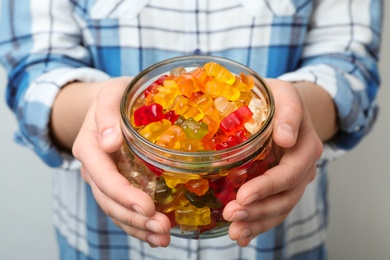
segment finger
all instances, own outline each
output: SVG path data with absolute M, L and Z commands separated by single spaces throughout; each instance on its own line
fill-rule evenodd
M 309 168 L 308 164 L 301 163 L 298 165 L 289 163 L 289 158 L 281 158 L 285 161 L 283 163 L 281 160 L 280 164 L 268 170 L 262 175 L 255 178 L 244 184 L 239 190 L 237 194 L 237 202 L 243 206 L 248 205 L 254 201 L 259 200 L 278 193 L 294 188 L 305 176 Z M 301 159 L 309 164 L 309 160 Z
M 91 187 L 95 198 L 102 210 L 110 217 L 116 220 L 117 223 L 121 223 L 121 226 L 127 226 L 132 227 L 136 229 L 155 233 L 164 234 L 168 233 L 170 229 L 170 224 L 169 220 L 166 216 L 161 213 L 156 212 L 152 217 L 147 217 L 133 210 L 126 208 L 112 200 L 99 190 L 99 188 L 93 183 L 91 183 Z M 148 203 L 145 201 L 139 201 L 140 204 Z M 150 200 L 152 198 L 147 198 Z
M 146 216 L 152 216 L 155 212 L 155 206 L 149 195 L 141 190 L 134 187 L 118 172 L 116 165 L 112 162 L 107 154 L 99 154 L 93 151 L 90 151 L 91 155 L 95 157 L 99 162 L 106 161 L 108 163 L 96 165 L 88 163 L 87 168 L 94 173 L 89 175 L 95 185 L 98 186 L 100 191 L 117 203 L 128 209 L 132 209 Z
M 248 205 L 244 206 L 241 205 L 235 201 L 230 202 L 225 208 L 223 217 L 229 221 L 243 221 L 266 220 L 272 218 L 279 217 L 288 214 L 295 206 L 301 198 L 308 183 L 312 181 L 312 176 L 315 176 L 315 165 L 310 169 L 310 173 L 305 175 L 305 178 L 297 186 L 292 189 L 270 196 L 260 200 L 257 200 Z
M 109 198 L 103 193 L 99 189 L 90 178 L 87 170 L 82 166 L 82 173 L 83 177 L 90 185 L 95 199 L 105 214 L 112 218 L 114 224 L 115 224 L 122 229 L 129 235 L 148 242 L 151 247 L 162 246 L 164 247 L 169 245 L 170 241 L 170 237 L 169 233 L 170 227 L 170 221 L 162 214 L 157 212 L 152 218 L 147 217 L 132 210 L 125 208 Z M 147 202 L 138 201 L 139 204 L 144 204 Z M 135 192 L 139 191 L 135 188 Z
M 247 246 L 253 238 L 267 231 L 283 222 L 287 217 L 288 215 L 298 202 L 302 196 L 307 185 L 312 179 L 308 176 L 304 181 L 299 184 L 298 187 L 292 190 L 269 197 L 263 200 L 252 203 L 250 207 L 245 207 L 243 208 L 249 212 L 247 219 L 243 221 L 233 221 L 229 229 L 229 234 L 232 240 L 236 240 L 240 246 Z M 313 169 L 314 173 L 315 169 Z
M 234 222 L 230 225 L 229 230 L 229 236 L 232 240 L 237 241 L 237 244 L 243 247 L 247 246 L 253 238 L 261 234 L 266 232 L 283 222 L 283 220 L 288 216 L 284 215 L 279 217 L 261 221 L 245 222 Z
M 81 175 L 83 179 L 86 183 L 90 184 L 90 180 L 91 181 L 88 173 L 87 172 L 86 168 L 82 165 L 80 171 Z
M 122 77 L 108 81 L 106 86 L 102 88 L 98 95 L 97 99 L 97 103 L 95 115 L 95 120 L 97 127 L 97 131 L 99 135 L 99 141 L 102 149 L 107 152 L 113 152 L 118 150 L 123 141 L 121 133 L 120 124 L 120 102 L 124 91 L 126 87 L 131 80 L 131 77 Z
M 267 83 L 268 83 L 272 91 L 275 101 L 274 129 L 273 136 L 274 141 L 280 146 L 286 148 L 291 147 L 295 144 L 299 130 L 302 118 L 302 114 L 303 110 L 301 100 L 298 93 L 296 89 L 291 83 L 284 81 L 273 79 L 267 79 Z
M 308 171 L 316 162 L 319 158 L 322 152 L 322 143 L 314 131 L 312 126 L 309 121 L 303 120 L 298 140 L 295 146 L 286 150 L 278 165 L 268 170 L 262 175 L 257 177 L 242 185 L 237 194 L 237 202 L 242 205 L 247 205 L 256 200 L 291 189 L 301 181 L 309 171 Z
M 155 207 L 153 202 L 148 195 L 144 192 L 131 186 L 129 182 L 119 173 L 116 164 L 106 152 L 102 151 L 96 139 L 97 132 L 92 126 L 94 123 L 94 109 L 96 104 L 93 104 L 87 114 L 83 125 L 76 140 L 73 152 L 76 158 L 80 160 L 88 171 L 89 175 L 86 179 L 88 183 L 93 182 L 99 189 L 102 192 L 117 203 L 128 209 L 131 208 L 147 216 L 152 216 L 155 212 Z M 137 201 L 144 201 L 145 203 L 141 204 Z
M 157 213 L 151 218 L 145 216 L 134 211 L 125 208 L 111 200 L 98 190 L 97 186 L 92 184 L 91 186 L 96 200 L 105 213 L 112 218 L 114 224 L 123 230 L 129 235 L 151 244 L 151 246 L 168 246 L 170 241 L 170 234 L 169 236 L 170 224 L 166 216 L 162 215 L 161 213 Z
M 133 227 L 125 225 L 123 225 L 123 223 L 118 222 L 115 220 L 113 220 L 115 224 L 131 236 L 147 242 L 149 243 L 151 247 L 162 246 L 160 247 L 165 247 L 169 245 L 170 241 L 170 235 L 168 234 L 161 234 L 149 232 L 147 231 L 139 230 Z

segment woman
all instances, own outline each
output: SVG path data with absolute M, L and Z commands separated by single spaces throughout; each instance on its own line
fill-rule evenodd
M 7 102 L 18 118 L 20 129 L 17 141 L 30 147 L 50 166 L 56 168 L 54 179 L 54 219 L 62 259 L 229 259 L 326 259 L 325 232 L 327 222 L 326 181 L 326 163 L 336 156 L 354 147 L 370 129 L 374 121 L 377 109 L 375 99 L 379 81 L 377 65 L 381 33 L 381 0 L 348 1 L 332 0 L 304 1 L 300 0 L 256 1 L 245 0 L 213 1 L 198 0 L 188 1 L 127 0 L 121 1 L 31 0 L 28 5 L 16 5 L 16 1 L 3 1 L 0 43 L 1 62 L 8 72 Z M 164 59 L 189 54 L 201 54 L 227 57 L 249 66 L 267 79 L 276 99 L 276 109 L 273 139 L 283 154 L 279 164 L 241 187 L 236 200 L 226 205 L 223 217 L 232 222 L 228 236 L 207 240 L 186 240 L 169 236 L 169 221 L 165 216 L 155 211 L 153 201 L 144 193 L 131 186 L 119 173 L 110 155 L 118 150 L 123 141 L 119 124 L 119 100 L 130 78 L 148 66 Z

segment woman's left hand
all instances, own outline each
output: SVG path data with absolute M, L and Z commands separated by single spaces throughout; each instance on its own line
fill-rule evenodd
M 301 198 L 307 185 L 316 177 L 316 163 L 322 152 L 322 143 L 313 126 L 309 112 L 305 109 L 297 90 L 291 83 L 279 80 L 269 79 L 267 81 L 274 95 L 276 105 L 275 110 L 273 140 L 273 151 L 280 159 L 278 164 L 261 175 L 245 183 L 238 191 L 236 200 L 230 202 L 224 209 L 224 218 L 232 223 L 229 229 L 229 236 L 241 246 L 247 246 L 254 237 L 269 230 L 278 225 L 285 219 Z

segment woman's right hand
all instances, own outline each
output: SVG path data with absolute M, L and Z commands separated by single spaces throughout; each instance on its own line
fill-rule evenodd
M 84 180 L 91 186 L 95 199 L 103 211 L 112 219 L 114 223 L 128 234 L 141 240 L 148 242 L 152 247 L 157 246 L 166 247 L 170 242 L 170 223 L 168 218 L 164 215 L 156 211 L 153 200 L 144 192 L 132 186 L 119 172 L 114 159 L 123 142 L 120 126 L 120 111 L 119 106 L 122 95 L 131 78 L 117 78 L 108 81 L 102 86 L 95 100 L 90 106 L 72 148 L 74 156 L 81 161 L 82 165 L 81 173 Z

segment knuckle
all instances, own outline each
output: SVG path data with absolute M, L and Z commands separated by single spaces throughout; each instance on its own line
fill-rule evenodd
M 79 160 L 80 160 L 80 153 L 79 148 L 76 142 L 76 140 L 74 144 L 72 147 L 72 153 L 75 158 Z
M 134 219 L 134 214 L 130 211 L 129 211 L 124 218 L 124 223 L 128 226 L 134 227 L 135 226 Z
M 301 175 L 299 171 L 295 170 L 290 173 L 290 174 L 291 175 L 286 178 L 285 184 L 287 188 L 296 186 L 296 185 L 299 181 L 301 179 Z
M 257 219 L 265 219 L 267 215 L 267 213 L 265 207 L 259 207 L 258 210 L 257 214 L 255 215 L 257 215 Z
M 112 221 L 116 226 L 121 227 L 121 223 L 116 219 L 115 218 L 111 218 Z
M 321 140 L 318 139 L 316 148 L 316 152 L 317 158 L 320 158 L 323 152 L 324 146 Z
M 101 200 L 99 203 L 99 205 L 102 210 L 107 216 L 112 217 L 114 216 L 112 207 L 111 206 L 109 202 L 105 200 Z
M 314 165 L 313 168 L 310 170 L 309 175 L 309 183 L 311 182 L 315 179 L 316 175 L 316 168 Z
M 304 112 L 303 111 L 302 103 L 296 103 L 298 102 L 292 103 L 292 102 L 288 104 L 288 107 L 291 114 L 296 115 L 300 115 Z
M 275 182 L 272 177 L 271 175 L 266 173 L 266 174 L 262 175 L 266 178 L 268 178 L 267 183 L 269 184 L 265 186 L 265 195 L 269 195 L 277 193 L 277 189 L 275 183 Z
M 287 199 L 284 206 L 282 211 L 280 212 L 279 216 L 283 216 L 288 214 L 292 211 L 295 206 L 297 202 L 296 200 L 290 198 L 288 199 Z
M 80 170 L 81 175 L 83 179 L 86 183 L 89 183 L 89 178 L 88 173 L 84 166 L 82 166 Z

